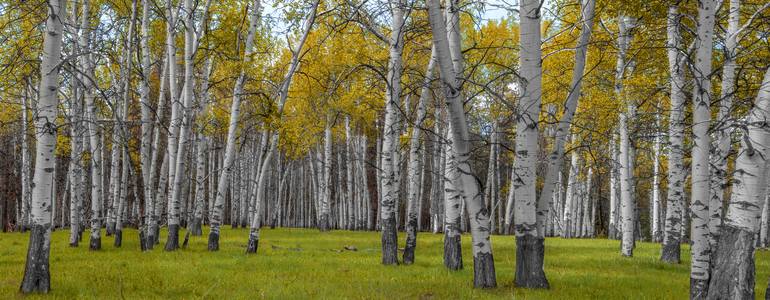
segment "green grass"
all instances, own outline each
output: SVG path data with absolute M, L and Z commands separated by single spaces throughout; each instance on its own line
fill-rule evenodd
M 91 252 L 87 247 L 87 232 L 80 248 L 70 248 L 67 243 L 68 231 L 58 231 L 53 234 L 51 257 L 52 291 L 48 296 L 36 295 L 28 298 L 73 298 L 126 299 L 181 298 L 187 299 L 304 298 L 407 298 L 411 299 L 480 298 L 561 299 L 687 299 L 689 278 L 689 250 L 683 250 L 684 261 L 681 265 L 669 265 L 658 262 L 659 245 L 640 242 L 633 258 L 620 257 L 618 241 L 552 238 L 546 241 L 546 271 L 552 289 L 536 291 L 512 288 L 515 257 L 514 237 L 494 235 L 493 242 L 499 288 L 491 290 L 472 289 L 472 259 L 469 248 L 470 236 L 463 236 L 465 270 L 454 272 L 446 270 L 442 264 L 442 236 L 425 233 L 419 235 L 415 266 L 380 266 L 379 233 L 338 231 L 320 233 L 316 230 L 294 229 L 263 230 L 258 255 L 245 255 L 244 250 L 248 234 L 246 229 L 222 231 L 221 251 L 214 253 L 206 251 L 206 237 L 193 237 L 188 248 L 168 253 L 158 248 L 148 253 L 139 252 L 136 230 L 124 231 L 124 246 L 119 249 L 112 247 L 112 237 L 103 238 L 103 251 Z M 15 233 L 0 234 L 0 298 L 26 298 L 17 292 L 23 272 L 28 235 Z M 770 272 L 770 253 L 760 250 L 757 254 L 757 295 L 762 297 Z M 355 246 L 359 251 L 341 250 L 347 245 Z

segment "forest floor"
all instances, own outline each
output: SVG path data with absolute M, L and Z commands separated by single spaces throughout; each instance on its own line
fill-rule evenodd
M 605 239 L 572 239 L 550 238 L 546 241 L 546 273 L 551 285 L 551 290 L 528 290 L 513 288 L 515 253 L 515 238 L 508 236 L 493 236 L 493 244 L 499 288 L 490 290 L 472 289 L 473 269 L 469 235 L 463 235 L 463 256 L 465 269 L 455 272 L 446 270 L 442 263 L 443 244 L 441 235 L 419 233 L 415 265 L 385 266 L 380 265 L 380 235 L 376 232 L 335 231 L 323 233 L 310 229 L 263 229 L 257 256 L 243 254 L 248 235 L 248 229 L 228 229 L 222 231 L 221 250 L 215 253 L 207 252 L 206 228 L 203 237 L 192 237 L 188 247 L 175 252 L 164 252 L 160 246 L 148 253 L 139 252 L 137 231 L 128 229 L 124 232 L 123 248 L 114 248 L 112 237 L 102 237 L 103 249 L 97 252 L 88 251 L 87 231 L 79 248 L 69 248 L 67 230 L 58 230 L 53 235 L 51 256 L 52 292 L 47 296 L 24 297 L 17 292 L 23 273 L 28 234 L 0 233 L 0 299 L 24 298 L 151 299 L 157 298 L 214 299 L 275 298 L 288 299 L 323 298 L 409 299 L 486 298 L 549 299 L 687 299 L 689 282 L 689 247 L 683 247 L 683 263 L 676 266 L 658 262 L 659 244 L 638 243 L 633 258 L 622 258 L 619 253 L 619 242 Z M 770 251 L 757 251 L 757 295 L 762 300 L 770 271 Z M 398 240 L 403 243 L 403 233 Z

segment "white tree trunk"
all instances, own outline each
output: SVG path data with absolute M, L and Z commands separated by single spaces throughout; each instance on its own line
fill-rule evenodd
M 623 82 L 627 65 L 626 57 L 626 53 L 631 41 L 631 36 L 630 32 L 633 22 L 629 17 L 620 15 L 618 18 L 619 31 L 618 36 L 618 46 L 619 50 L 617 58 L 615 84 L 615 96 L 627 107 L 626 111 L 620 114 L 618 127 L 620 132 L 619 157 L 620 188 L 621 190 L 620 198 L 622 230 L 621 239 L 621 254 L 624 256 L 633 256 L 633 250 L 635 246 L 634 235 L 634 231 L 636 218 L 635 211 L 635 203 L 633 195 L 633 169 L 630 169 L 630 155 L 631 149 L 628 122 L 633 119 L 630 115 L 634 109 L 633 101 L 626 99 L 623 95 Z
M 208 241 L 208 248 L 211 252 L 219 250 L 219 240 L 225 197 L 229 185 L 235 151 L 235 143 L 236 133 L 240 111 L 240 104 L 243 91 L 243 87 L 246 80 L 245 72 L 242 68 L 239 78 L 236 81 L 233 94 L 228 131 L 224 155 L 224 160 L 222 164 L 218 182 L 216 196 L 211 213 L 210 230 Z M 244 53 L 244 66 L 252 60 L 253 46 L 258 24 L 261 0 L 254 0 L 253 4 L 251 8 L 249 26 Z
M 651 222 L 651 234 L 653 242 L 659 243 L 662 239 L 661 216 L 660 181 L 660 159 L 661 141 L 660 132 L 656 132 L 653 148 L 653 177 L 651 201 L 652 213 L 650 218 Z M 659 112 L 656 116 L 656 128 L 660 128 L 660 115 Z
M 419 99 L 417 104 L 416 115 L 411 134 L 408 167 L 408 189 L 407 196 L 408 200 L 406 229 L 407 233 L 406 243 L 403 258 L 404 264 L 412 264 L 414 261 L 414 253 L 416 245 L 416 238 L 419 219 L 418 220 L 419 204 L 421 201 L 421 178 L 423 167 L 423 162 L 421 158 L 422 146 L 421 138 L 423 122 L 426 116 L 426 103 L 432 95 L 431 83 L 433 79 L 433 70 L 435 63 L 435 47 L 433 47 L 430 59 L 427 66 Z
M 668 145 L 668 169 L 667 204 L 665 222 L 665 229 L 661 254 L 661 260 L 670 263 L 680 263 L 680 245 L 683 228 L 683 218 L 685 199 L 685 179 L 687 171 L 684 166 L 683 158 L 684 154 L 684 125 L 685 97 L 684 90 L 685 80 L 683 56 L 680 51 L 681 43 L 681 38 L 679 30 L 681 16 L 678 12 L 678 6 L 669 6 L 667 20 L 667 52 L 670 77 L 670 103 Z
M 50 275 L 49 262 L 51 235 L 52 195 L 55 184 L 52 174 L 55 168 L 56 126 L 55 122 L 58 110 L 59 74 L 61 57 L 63 26 L 63 21 L 66 17 L 66 1 L 50 0 L 48 4 L 48 12 L 43 37 L 43 48 L 40 68 L 39 99 L 34 121 L 36 137 L 36 162 L 32 186 L 32 194 L 30 212 L 31 228 L 30 239 L 21 288 L 22 293 L 40 292 L 47 293 L 50 289 Z
M 569 93 L 565 102 L 565 109 L 554 133 L 554 142 L 553 149 L 548 158 L 548 163 L 543 187 L 537 204 L 538 208 L 537 216 L 538 224 L 538 231 L 540 236 L 544 237 L 544 219 L 548 211 L 551 206 L 552 196 L 558 178 L 563 166 L 565 147 L 573 117 L 577 107 L 581 93 L 581 86 L 585 70 L 587 53 L 592 33 L 592 29 L 595 13 L 595 0 L 585 0 L 582 3 L 582 25 L 581 34 L 577 43 L 574 57 L 575 63 L 573 70 Z
M 768 129 L 770 117 L 770 68 L 765 73 L 764 78 L 754 105 L 747 118 L 747 129 L 735 165 L 735 178 L 731 197 L 721 230 L 714 257 L 713 266 L 713 276 L 709 282 L 708 299 L 755 299 L 755 259 L 754 238 L 759 229 L 761 209 L 766 196 L 767 178 L 768 174 L 767 157 L 770 153 L 770 133 Z
M 143 188 L 143 193 L 145 204 L 145 212 L 144 221 L 141 226 L 143 226 L 142 250 L 148 250 L 152 248 L 153 241 L 148 237 L 154 236 L 151 230 L 153 221 L 154 202 L 151 173 L 152 165 L 152 154 L 157 151 L 152 149 L 153 109 L 150 103 L 150 73 L 151 75 L 149 40 L 150 37 L 149 24 L 150 5 L 148 1 L 143 1 L 140 45 L 141 49 L 141 76 L 142 74 L 140 98 L 141 116 L 140 164 L 141 168 Z
M 489 213 L 485 206 L 478 180 L 474 174 L 469 163 L 470 149 L 468 126 L 463 105 L 463 99 L 460 82 L 462 75 L 462 69 L 458 70 L 457 65 L 451 63 L 451 59 L 460 60 L 463 54 L 455 50 L 452 54 L 447 36 L 447 23 L 443 20 L 438 0 L 427 0 L 429 16 L 440 74 L 445 90 L 447 108 L 449 112 L 452 138 L 452 148 L 456 158 L 457 167 L 456 171 L 461 174 L 454 184 L 462 193 L 470 218 L 474 263 L 474 287 L 489 288 L 496 287 L 496 280 L 492 250 L 489 235 Z M 456 22 L 449 22 L 449 26 L 453 26 L 455 31 L 459 33 L 459 16 L 457 4 L 453 2 L 450 10 L 457 20 Z M 459 38 L 456 38 L 453 47 L 459 49 Z
M 701 299 L 707 295 L 710 270 L 711 247 L 709 223 L 710 223 L 709 197 L 710 187 L 710 163 L 709 159 L 710 139 L 708 133 L 710 122 L 711 85 L 710 80 L 712 60 L 713 36 L 717 0 L 699 0 L 697 35 L 695 42 L 696 48 L 695 60 L 692 68 L 694 80 L 693 101 L 693 121 L 692 176 L 691 209 L 692 213 L 691 234 L 692 245 L 691 252 L 690 294 L 692 299 Z

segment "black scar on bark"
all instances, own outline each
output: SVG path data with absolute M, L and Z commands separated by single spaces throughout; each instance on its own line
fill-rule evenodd
M 94 251 L 102 249 L 101 248 L 101 238 L 99 237 L 95 238 L 92 236 L 91 235 L 89 242 L 89 249 Z
M 154 248 L 155 240 L 156 239 L 154 235 L 147 235 L 145 239 L 145 249 L 149 251 L 150 250 L 151 250 Z
M 458 234 L 450 238 L 449 233 L 452 230 L 445 230 L 444 239 L 444 263 L 445 267 L 451 270 L 459 270 L 463 269 L 462 255 L 461 240 L 461 236 Z
M 414 263 L 416 243 L 416 237 L 417 233 L 416 230 L 417 224 L 416 219 L 410 219 L 407 225 L 407 235 L 406 240 L 403 257 L 403 263 L 408 265 Z
M 387 219 L 383 218 L 381 222 L 382 222 L 382 235 L 381 239 L 382 247 L 382 264 L 387 265 L 397 265 L 398 263 L 397 235 L 396 230 L 396 221 L 393 213 L 392 217 Z
M 712 275 L 709 284 L 708 299 L 755 299 L 755 261 L 754 256 L 755 250 L 754 246 L 755 236 L 752 232 L 729 225 L 723 225 L 720 229 L 721 233 L 719 238 L 715 255 L 712 262 L 713 266 Z
M 79 242 L 78 240 L 79 236 L 77 236 L 76 237 L 73 242 L 72 240 L 69 244 L 70 247 L 77 248 L 79 246 Z M 79 235 L 79 233 L 77 234 Z
M 107 236 L 111 236 L 113 233 L 115 229 L 115 223 L 109 222 L 108 222 L 106 227 L 106 231 L 105 235 Z
M 497 286 L 496 279 L 496 273 L 494 265 L 494 261 L 492 253 L 478 253 L 474 258 L 474 288 L 494 288 Z
M 32 225 L 31 229 L 29 245 L 25 268 L 24 275 L 20 289 L 21 292 L 26 293 L 38 292 L 39 293 L 48 293 L 50 290 L 50 274 L 49 261 L 50 249 L 44 245 L 49 244 L 48 240 L 50 237 L 49 231 L 50 225 Z
M 118 229 L 116 229 L 114 233 L 115 236 L 114 241 L 114 246 L 119 248 L 120 247 L 122 246 L 122 230 Z
M 140 248 L 143 252 L 148 250 L 148 245 L 149 240 L 148 240 L 144 230 L 140 228 L 139 231 L 139 236 Z
M 544 271 L 544 238 L 528 235 L 517 236 L 516 241 L 517 250 L 516 253 L 516 269 L 514 283 L 516 287 L 529 288 L 538 288 L 547 289 L 550 287 Z
M 708 287 L 708 280 L 690 278 L 690 300 L 698 300 L 707 299 Z
M 682 261 L 680 257 L 681 249 L 680 243 L 677 239 L 676 241 L 668 241 L 663 244 L 661 254 L 660 260 L 667 263 L 678 264 Z
M 214 232 L 210 232 L 208 240 L 208 250 L 211 251 L 218 251 L 219 249 L 219 234 Z
M 153 243 L 156 245 L 159 245 L 160 233 L 160 224 L 157 224 L 154 228 L 154 236 L 153 234 L 154 239 Z
M 258 247 L 259 239 L 251 235 L 250 235 L 246 249 L 246 253 L 249 254 L 256 254 L 257 252 Z
M 329 218 L 328 214 L 321 214 L 320 216 L 319 223 L 318 227 L 320 231 L 324 232 L 329 231 L 329 222 L 328 218 Z
M 164 250 L 167 251 L 174 251 L 178 249 L 179 247 L 179 225 L 175 224 L 172 224 L 168 225 L 168 235 Z
M 183 238 L 182 248 L 187 248 L 187 247 L 189 243 L 189 239 L 191 234 L 192 233 L 188 230 L 185 235 L 184 240 Z
M 193 236 L 202 236 L 202 233 L 201 218 L 195 217 L 192 222 L 190 231 Z

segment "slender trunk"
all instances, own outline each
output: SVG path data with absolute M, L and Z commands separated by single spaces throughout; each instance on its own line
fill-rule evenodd
M 224 160 L 221 166 L 221 171 L 218 182 L 216 195 L 211 214 L 210 226 L 210 231 L 208 239 L 208 248 L 211 252 L 219 250 L 219 245 L 220 227 L 222 223 L 225 195 L 229 186 L 230 178 L 235 151 L 235 141 L 240 109 L 240 104 L 244 85 L 246 80 L 246 76 L 242 66 L 241 74 L 237 80 L 234 89 L 227 137 L 224 156 Z M 248 33 L 245 45 L 244 60 L 244 66 L 252 60 L 253 46 L 258 24 L 261 0 L 254 0 L 250 17 Z
M 633 251 L 635 247 L 634 231 L 636 218 L 635 211 L 636 204 L 633 192 L 633 170 L 631 167 L 631 142 L 629 134 L 629 120 L 633 121 L 632 113 L 635 109 L 635 105 L 632 100 L 624 97 L 623 83 L 628 63 L 626 59 L 626 52 L 628 49 L 632 38 L 630 30 L 633 26 L 631 18 L 626 16 L 621 15 L 617 17 L 619 29 L 618 38 L 618 51 L 616 67 L 615 87 L 614 92 L 616 96 L 626 107 L 626 111 L 620 113 L 618 127 L 620 137 L 619 152 L 620 195 L 621 234 L 621 254 L 628 257 L 633 256 Z
M 423 85 L 416 109 L 416 116 L 410 139 L 410 144 L 408 168 L 408 195 L 407 224 L 406 228 L 407 236 L 403 258 L 404 264 L 410 264 L 414 263 L 414 253 L 416 246 L 416 238 L 419 220 L 418 215 L 420 198 L 421 182 L 420 174 L 423 168 L 423 162 L 420 157 L 422 145 L 421 138 L 423 122 L 426 116 L 426 102 L 431 95 L 431 83 L 433 79 L 433 70 L 435 62 L 435 48 L 434 46 L 425 74 Z
M 438 0 L 428 0 L 427 3 L 434 44 L 436 48 L 436 56 L 442 81 L 445 89 L 446 103 L 450 118 L 452 141 L 452 148 L 457 166 L 454 170 L 461 175 L 453 182 L 454 186 L 461 190 L 470 218 L 473 258 L 474 256 L 474 287 L 483 288 L 489 288 L 496 287 L 496 280 L 494 262 L 489 234 L 489 213 L 485 206 L 478 178 L 476 178 L 469 162 L 470 154 L 470 147 L 468 126 L 463 105 L 463 97 L 461 89 L 462 67 L 458 67 L 458 61 L 462 60 L 462 53 L 456 50 L 460 48 L 459 7 L 454 0 L 448 8 L 452 16 L 448 22 L 444 22 Z M 451 38 L 447 38 L 447 25 L 449 29 Z M 454 42 L 451 46 L 455 51 L 450 50 L 450 40 Z
M 650 219 L 651 221 L 652 241 L 658 243 L 662 240 L 661 216 L 660 181 L 660 162 L 659 158 L 660 156 L 661 140 L 660 133 L 656 132 L 653 148 L 653 177 L 651 201 L 652 207 L 652 213 Z M 659 112 L 656 116 L 656 128 L 660 128 L 660 115 Z

